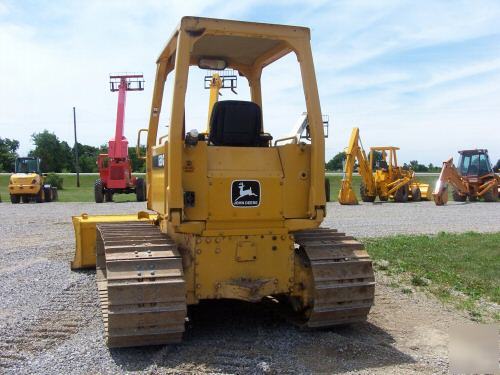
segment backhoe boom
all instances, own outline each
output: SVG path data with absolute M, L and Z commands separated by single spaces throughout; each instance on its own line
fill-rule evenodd
M 371 195 L 376 195 L 376 189 L 371 166 L 361 145 L 360 146 L 361 141 L 359 135 L 359 128 L 353 128 L 348 147 L 346 150 L 346 158 L 344 168 L 344 174 L 338 198 L 340 204 L 349 205 L 359 204 L 357 198 L 352 188 L 352 178 L 356 159 L 358 162 L 358 172 L 361 177 L 366 190 Z

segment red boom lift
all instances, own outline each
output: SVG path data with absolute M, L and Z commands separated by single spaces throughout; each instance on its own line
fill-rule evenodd
M 101 203 L 105 200 L 109 202 L 113 201 L 113 195 L 123 193 L 127 194 L 135 192 L 138 201 L 146 201 L 146 188 L 144 179 L 133 177 L 132 174 L 130 160 L 128 156 L 128 141 L 124 135 L 124 124 L 126 97 L 126 91 L 142 91 L 144 88 L 144 80 L 142 74 L 129 74 L 127 75 L 110 75 L 110 89 L 112 93 L 118 91 L 118 100 L 115 136 L 108 141 L 108 154 L 99 154 L 97 162 L 100 178 L 96 180 L 94 190 L 96 203 Z

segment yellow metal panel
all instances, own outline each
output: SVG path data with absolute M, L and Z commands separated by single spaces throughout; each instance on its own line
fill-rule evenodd
M 212 146 L 208 148 L 208 169 L 209 173 L 217 171 L 235 171 L 244 173 L 248 171 L 257 171 L 262 172 L 261 175 L 268 176 L 282 176 L 282 169 L 279 154 L 276 148 L 252 147 L 222 147 Z
M 280 157 L 283 167 L 284 176 L 283 193 L 283 210 L 285 218 L 304 218 L 309 217 L 308 211 L 309 207 L 308 202 L 310 183 L 310 157 L 311 147 L 308 145 L 302 145 L 289 144 L 278 147 Z
M 157 219 L 157 215 L 144 212 L 140 212 L 134 215 L 91 215 L 83 214 L 79 216 L 73 216 L 72 220 L 75 232 L 75 236 L 76 246 L 74 259 L 71 263 L 71 269 L 91 268 L 95 267 L 96 261 L 95 247 L 96 235 L 96 224 L 99 223 L 122 222 L 139 221 L 148 221 L 152 222 Z
M 193 247 L 195 260 L 194 265 L 194 287 L 196 299 L 215 298 L 237 298 L 249 301 L 258 300 L 267 295 L 289 292 L 293 284 L 293 270 L 294 258 L 293 241 L 284 229 L 271 234 L 233 236 L 224 235 L 211 237 L 198 237 L 190 242 Z M 218 266 L 214 273 L 214 265 Z M 188 291 L 190 283 L 188 280 Z
M 208 192 L 207 169 L 207 143 L 201 142 L 193 147 L 185 147 L 183 154 L 183 190 L 193 192 L 195 193 L 195 203 L 194 207 L 185 207 L 185 220 L 206 220 L 208 213 Z
M 239 262 L 251 261 L 255 261 L 257 258 L 257 245 L 252 241 L 244 240 L 246 241 L 238 241 L 236 245 L 236 260 Z
M 212 221 L 222 220 L 220 221 L 233 220 L 237 221 L 246 220 L 265 220 L 282 219 L 282 192 L 281 179 L 277 178 L 265 178 L 251 173 L 245 172 L 231 174 L 233 176 L 209 178 L 209 193 L 208 195 L 209 209 L 208 219 Z M 253 207 L 233 207 L 231 197 L 231 185 L 234 180 L 258 180 L 260 183 L 260 202 L 259 206 Z M 246 225 L 250 226 L 251 222 Z
M 165 172 L 165 168 L 167 164 L 166 157 L 166 151 L 167 145 L 160 145 L 162 146 L 157 146 L 152 149 L 152 158 L 159 158 L 163 161 L 163 165 L 151 166 L 150 179 L 150 186 L 148 199 L 151 209 L 161 214 L 165 214 L 165 201 L 166 197 L 165 188 L 166 183 Z
M 282 186 L 283 173 L 277 148 L 212 147 L 207 147 L 208 167 L 208 220 L 212 221 L 245 220 L 273 220 L 282 219 L 283 215 Z M 232 207 L 231 188 L 233 182 L 238 180 L 251 180 L 260 182 L 260 204 L 255 207 Z M 252 222 L 246 225 L 251 226 Z

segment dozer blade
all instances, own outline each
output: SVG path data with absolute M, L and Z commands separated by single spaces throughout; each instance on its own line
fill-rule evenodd
M 74 258 L 71 264 L 71 270 L 86 268 L 95 268 L 96 264 L 96 223 L 138 222 L 136 221 L 152 222 L 157 219 L 157 214 L 151 214 L 141 211 L 136 214 L 118 215 L 93 215 L 83 214 L 79 216 L 73 216 L 72 218 L 75 234 L 76 245 Z

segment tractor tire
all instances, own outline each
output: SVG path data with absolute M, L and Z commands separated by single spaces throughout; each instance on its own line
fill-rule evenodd
M 95 202 L 98 203 L 103 203 L 104 201 L 104 185 L 102 180 L 101 179 L 97 179 L 95 182 L 94 188 Z
M 21 202 L 24 203 L 29 203 L 30 201 L 30 197 L 28 196 L 21 196 Z
M 469 201 L 472 202 L 476 202 L 478 201 L 478 197 L 477 196 L 469 195 Z
M 408 201 L 409 195 L 409 189 L 408 185 L 405 185 L 398 189 L 394 195 L 394 201 L 398 203 L 404 203 Z
M 486 192 L 483 196 L 485 202 L 497 202 L 498 200 L 498 188 L 495 186 L 494 185 L 491 189 Z
M 52 189 L 51 186 L 48 186 L 43 188 L 44 192 L 44 201 L 47 202 L 51 202 L 53 199 L 52 193 Z
M 35 202 L 38 203 L 43 203 L 45 198 L 44 195 L 44 191 L 43 187 L 41 187 L 38 193 L 35 197 Z
M 330 196 L 330 182 L 328 178 L 325 178 L 325 190 L 326 202 L 330 202 L 331 201 Z
M 105 195 L 105 201 L 108 202 L 113 202 L 113 195 L 112 191 L 108 190 L 104 193 Z
M 412 200 L 413 202 L 417 202 L 421 201 L 421 191 L 419 187 L 416 187 L 412 188 Z
M 56 187 L 51 187 L 52 193 L 52 200 L 54 201 L 58 201 L 58 191 Z
M 454 201 L 459 202 L 465 202 L 467 198 L 467 195 L 464 195 L 460 194 L 458 190 L 454 189 L 452 191 L 452 197 Z
M 360 195 L 362 199 L 363 202 L 374 202 L 376 198 L 376 196 L 370 196 L 366 194 L 366 189 L 364 184 L 362 182 L 360 185 Z
M 146 200 L 146 187 L 144 179 L 140 178 L 139 177 L 136 181 L 135 194 L 136 192 L 136 198 L 138 202 L 142 202 Z
M 379 196 L 380 201 L 384 201 L 382 202 L 388 201 L 389 197 L 387 196 Z
M 20 196 L 18 195 L 10 195 L 10 199 L 12 204 L 16 204 L 20 203 Z

